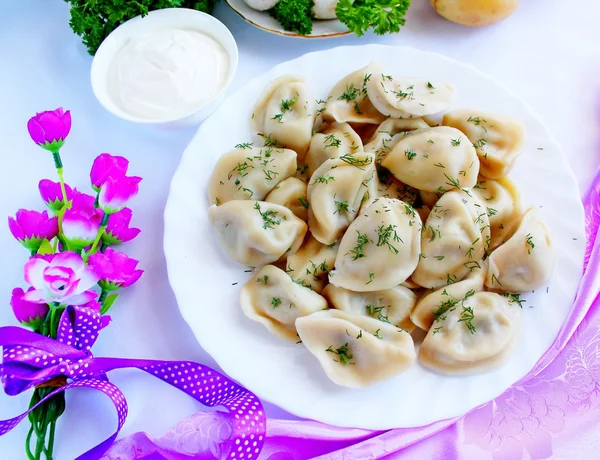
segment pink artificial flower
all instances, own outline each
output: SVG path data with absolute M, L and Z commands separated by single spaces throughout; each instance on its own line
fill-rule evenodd
M 39 189 L 41 197 L 50 210 L 55 213 L 61 210 L 64 205 L 61 187 L 59 182 L 54 182 L 48 179 L 44 179 L 39 182 Z M 66 199 L 69 200 L 73 197 L 73 189 L 67 184 L 65 184 Z
M 92 310 L 100 312 L 101 308 L 101 303 L 96 300 L 93 300 L 81 306 L 83 307 L 92 309 Z
M 37 251 L 42 243 L 44 239 L 50 240 L 56 236 L 58 232 L 58 217 L 49 217 L 47 210 L 41 213 L 36 211 L 30 211 L 21 209 L 16 212 L 16 218 L 10 217 L 8 219 L 9 228 L 14 237 L 26 248 L 31 251 Z
M 97 235 L 104 215 L 103 211 L 95 207 L 95 197 L 74 190 L 72 196 L 71 203 L 71 208 L 65 210 L 62 225 L 62 231 L 71 249 L 79 250 L 93 243 Z
M 91 169 L 90 176 L 92 187 L 96 192 L 100 191 L 101 186 L 102 186 L 110 176 L 117 179 L 126 175 L 129 163 L 126 158 L 119 156 L 113 156 L 107 153 L 102 153 L 95 159 Z
M 81 305 L 96 299 L 97 293 L 90 289 L 100 280 L 100 271 L 94 266 L 90 265 L 86 266 L 80 255 L 74 252 L 67 251 L 48 257 L 33 257 L 24 266 L 25 279 L 34 289 L 24 294 L 23 299 L 31 302 L 42 303 L 56 302 L 69 305 Z
M 77 189 L 74 189 L 72 195 L 71 199 L 73 208 L 87 208 L 85 209 L 93 208 L 98 209 L 99 212 L 102 213 L 101 209 L 95 208 L 95 197 L 84 193 L 79 192 Z
M 128 287 L 135 283 L 143 274 L 143 270 L 136 269 L 139 261 L 128 257 L 125 253 L 118 252 L 111 248 L 107 248 L 104 253 L 100 253 L 92 254 L 89 259 L 89 263 L 97 268 L 100 274 L 100 280 L 98 283 L 103 290 L 108 291 L 116 290 L 122 287 Z
M 16 318 L 19 322 L 34 329 L 38 329 L 49 311 L 49 306 L 45 303 L 36 303 L 24 300 L 23 297 L 25 293 L 22 288 L 15 288 L 12 292 L 10 303 Z M 30 291 L 34 289 L 30 287 Z
M 139 182 L 143 179 L 140 177 L 133 177 L 123 176 L 118 178 L 112 177 L 107 178 L 100 191 L 98 200 L 100 208 L 107 214 L 113 214 L 123 209 L 129 200 L 138 194 L 139 188 Z
M 63 146 L 64 142 L 70 131 L 71 127 L 71 116 L 70 111 L 63 112 L 63 108 L 58 108 L 52 111 L 45 111 L 37 114 L 28 121 L 27 127 L 32 140 L 41 147 L 52 152 L 57 152 Z
M 129 208 L 123 208 L 122 210 L 115 213 L 110 216 L 105 232 L 102 236 L 103 242 L 107 245 L 113 245 L 132 240 L 142 231 L 137 228 L 130 228 L 129 226 L 132 216 L 132 210 Z

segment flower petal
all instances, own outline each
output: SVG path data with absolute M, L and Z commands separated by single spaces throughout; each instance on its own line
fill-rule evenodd
M 43 289 L 47 286 L 44 280 L 44 270 L 51 264 L 47 261 L 36 257 L 34 257 L 27 262 L 24 267 L 24 277 L 25 281 L 36 289 Z
M 27 292 L 23 295 L 22 300 L 35 303 L 46 303 L 51 302 L 55 300 L 52 296 L 49 295 L 48 292 L 42 289 L 35 289 Z
M 32 139 L 36 144 L 41 144 L 45 143 L 45 134 L 43 129 L 41 125 L 37 120 L 37 116 L 30 119 L 27 124 L 27 128 Z
M 64 299 L 63 298 L 63 302 L 72 305 L 82 305 L 95 300 L 97 297 L 97 292 L 95 291 L 89 290 Z
M 70 251 L 66 251 L 56 255 L 53 259 L 51 264 L 54 266 L 63 266 L 71 268 L 77 274 L 85 265 L 83 260 L 80 255 L 74 252 Z

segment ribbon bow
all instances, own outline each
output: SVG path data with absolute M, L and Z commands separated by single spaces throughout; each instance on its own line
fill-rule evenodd
M 7 395 L 17 395 L 35 386 L 40 385 L 57 378 L 68 379 L 69 383 L 58 388 L 24 413 L 9 420 L 0 421 L 0 436 L 10 431 L 38 406 L 59 392 L 74 388 L 91 388 L 104 392 L 113 402 L 118 414 L 118 428 L 113 435 L 81 456 L 77 460 L 98 460 L 116 439 L 127 417 L 128 407 L 123 393 L 107 379 L 106 372 L 123 368 L 137 368 L 161 379 L 191 396 L 202 404 L 211 407 L 221 405 L 227 408 L 233 415 L 232 448 L 228 454 L 227 459 L 256 459 L 263 446 L 266 429 L 266 421 L 262 404 L 256 396 L 227 377 L 208 367 L 191 361 L 165 361 L 94 357 L 90 351 L 100 331 L 110 320 L 91 308 L 78 306 L 68 306 L 61 316 L 56 340 L 41 335 L 18 327 L 0 327 L 0 346 L 4 348 L 0 370 L 0 378 Z

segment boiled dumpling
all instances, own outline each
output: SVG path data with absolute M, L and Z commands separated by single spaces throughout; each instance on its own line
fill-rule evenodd
M 430 127 L 422 118 L 404 119 L 398 119 L 390 118 L 382 123 L 377 129 L 374 134 L 364 148 L 366 152 L 375 154 L 376 163 L 379 165 L 395 145 L 413 131 L 417 129 L 424 129 Z
M 212 205 L 208 211 L 210 221 L 214 231 L 225 252 L 235 260 L 245 265 L 258 266 L 274 262 L 286 255 L 294 253 L 300 246 L 307 231 L 307 226 L 305 222 L 297 218 L 289 209 L 277 204 L 258 201 L 240 200 L 233 200 L 219 206 Z
M 366 88 L 368 80 L 373 76 L 368 71 L 368 66 L 346 76 L 335 85 L 328 98 L 323 116 L 324 119 L 339 122 L 380 124 L 387 118 L 375 109 L 368 97 Z
M 467 277 L 463 280 L 426 293 L 420 297 L 410 317 L 411 321 L 417 326 L 423 330 L 428 331 L 436 318 L 440 317 L 448 310 L 457 304 L 470 294 L 482 291 L 484 287 L 484 283 L 487 273 L 487 264 L 485 261 L 478 264 L 474 265 Z
M 552 275 L 555 259 L 549 230 L 539 215 L 536 208 L 532 207 L 527 210 L 519 227 L 511 238 L 492 253 L 489 259 L 489 269 L 485 285 L 490 289 L 503 292 L 516 293 L 532 291 L 546 284 Z
M 475 197 L 472 191 L 466 190 L 447 192 L 441 197 L 433 208 L 423 228 L 421 239 L 421 252 L 420 259 L 412 278 L 418 284 L 427 288 L 438 288 L 464 279 L 473 268 L 480 266 L 488 248 L 490 239 L 490 229 L 488 216 L 484 208 Z
M 415 131 L 398 142 L 382 162 L 382 166 L 390 170 L 395 177 L 404 183 L 418 189 L 430 192 L 447 191 L 455 188 L 472 187 L 476 185 L 479 168 L 479 162 L 475 149 L 466 136 L 457 129 L 446 127 L 434 127 Z
M 371 177 L 375 168 L 372 155 L 363 154 L 357 155 L 345 155 L 339 158 L 327 160 L 319 167 L 311 177 L 308 187 L 309 215 L 308 222 L 311 232 L 315 238 L 324 244 L 331 244 L 341 237 L 359 211 L 364 196 L 367 189 L 363 182 Z
M 516 185 L 507 178 L 503 178 L 496 180 L 482 178 L 473 189 L 473 191 L 485 207 L 487 213 L 489 218 L 491 230 L 490 252 L 505 242 L 516 230 L 522 217 L 522 212 L 520 194 Z
M 249 144 L 243 144 L 234 150 L 221 156 L 214 168 L 209 183 L 209 197 L 211 204 L 222 204 L 232 200 L 263 200 L 270 191 L 282 181 L 296 173 L 296 153 L 291 150 L 267 147 L 263 148 L 253 147 Z
M 476 148 L 481 164 L 480 173 L 489 178 L 496 179 L 506 176 L 512 169 L 516 159 L 520 153 L 524 139 L 524 128 L 521 122 L 515 119 L 477 110 L 465 109 L 459 109 L 445 114 L 443 118 L 443 125 L 454 127 L 466 134 Z
M 345 155 L 352 155 L 362 153 L 363 149 L 363 145 L 360 138 L 349 124 L 345 123 L 333 123 L 327 127 L 324 131 L 317 133 L 312 137 L 309 148 L 305 158 L 305 164 L 310 177 L 326 160 L 339 157 Z
M 355 292 L 329 284 L 323 289 L 323 294 L 328 301 L 332 305 L 337 309 L 350 313 L 375 318 L 381 321 L 389 323 L 410 333 L 416 328 L 410 319 L 411 312 L 415 305 L 417 297 L 410 289 L 402 286 L 397 286 L 387 290 L 368 292 Z
M 414 342 L 410 334 L 390 324 L 371 318 L 351 314 L 337 310 L 328 310 L 297 318 L 296 327 L 302 342 L 319 361 L 327 376 L 336 384 L 351 388 L 362 388 L 393 377 L 405 371 L 415 360 Z
M 316 104 L 308 86 L 301 77 L 285 75 L 276 79 L 264 90 L 253 110 L 252 122 L 254 131 L 269 140 L 266 144 L 273 143 L 297 151 L 300 161 L 308 149 L 311 137 L 313 125 L 316 114 Z
M 286 207 L 292 211 L 295 216 L 307 222 L 308 216 L 307 185 L 304 181 L 294 177 L 289 177 L 281 182 L 269 193 L 265 199 L 265 201 L 278 204 Z
M 320 293 L 329 281 L 328 276 L 329 272 L 333 269 L 338 249 L 338 244 L 326 245 L 321 243 L 309 234 L 300 248 L 295 253 L 288 257 L 285 270 L 296 282 L 317 292 Z
M 389 75 L 385 75 L 377 64 L 371 64 L 367 70 L 372 76 L 367 82 L 367 93 L 370 100 L 377 110 L 385 115 L 398 118 L 406 118 L 419 117 L 439 113 L 449 108 L 453 101 L 455 90 L 451 84 L 432 82 L 425 79 L 417 78 L 396 77 Z
M 411 206 L 399 200 L 384 198 L 379 198 L 361 214 L 350 226 L 341 241 L 335 264 L 335 268 L 330 274 L 330 283 L 349 290 L 362 292 L 367 291 L 377 291 L 390 289 L 405 281 L 414 271 L 419 259 L 420 246 L 421 219 Z
M 285 339 L 295 342 L 299 341 L 295 326 L 296 319 L 327 308 L 327 301 L 320 295 L 295 283 L 285 272 L 272 265 L 267 265 L 256 271 L 242 289 L 240 299 L 242 309 L 246 316 L 253 320 L 261 323 L 272 333 Z
M 517 305 L 511 304 L 508 298 L 491 292 L 478 292 L 460 302 L 450 309 L 435 322 L 422 343 L 419 353 L 419 359 L 423 365 L 435 371 L 446 374 L 472 374 L 488 370 L 502 363 L 513 350 L 519 335 L 521 320 L 521 308 Z

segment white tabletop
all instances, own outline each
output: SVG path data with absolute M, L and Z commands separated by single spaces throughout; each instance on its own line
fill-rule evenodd
M 95 348 L 95 355 L 176 360 L 191 359 L 216 367 L 214 361 L 199 347 L 180 315 L 168 283 L 162 248 L 162 215 L 170 180 L 184 149 L 196 130 L 162 131 L 129 123 L 108 114 L 95 99 L 89 83 L 90 56 L 68 25 L 68 5 L 57 0 L 0 1 L 0 132 L 4 178 L 1 184 L 0 216 L 13 215 L 18 208 L 43 209 L 36 191 L 39 179 L 55 177 L 51 157 L 32 143 L 26 131 L 26 122 L 34 112 L 63 106 L 73 112 L 73 128 L 62 154 L 68 184 L 86 189 L 92 159 L 102 151 L 129 157 L 131 173 L 144 177 L 140 194 L 133 204 L 135 225 L 144 230 L 137 240 L 124 247 L 130 255 L 141 260 L 145 274 L 136 286 L 124 292 L 112 311 L 113 323 L 103 332 Z M 244 82 L 278 63 L 312 51 L 342 45 L 359 45 L 365 43 L 405 44 L 437 52 L 467 62 L 505 83 L 541 115 L 562 146 L 583 191 L 589 184 L 600 159 L 600 74 L 600 3 L 595 0 L 568 2 L 561 0 L 524 0 L 515 15 L 497 26 L 475 30 L 447 22 L 434 13 L 427 0 L 414 0 L 405 27 L 399 35 L 382 37 L 373 36 L 312 40 L 301 40 L 272 35 L 248 25 L 224 4 L 218 5 L 215 15 L 231 29 L 240 49 L 239 71 L 230 91 L 237 90 Z M 115 371 L 110 378 L 124 391 L 131 411 L 122 435 L 142 430 L 160 435 L 178 420 L 203 408 L 189 397 L 139 371 Z M 71 459 L 110 435 L 116 426 L 116 414 L 105 397 L 89 390 L 76 390 L 67 395 L 67 411 L 60 421 L 55 452 L 57 460 Z M 4 225 L 0 225 L 2 256 L 0 291 L 5 307 L 0 310 L 0 325 L 16 324 L 8 304 L 12 287 L 24 286 L 22 266 L 27 256 Z M 25 423 L 0 439 L 0 457 L 13 460 L 25 458 L 23 448 L 27 428 Z M 10 397 L 0 394 L 0 418 L 9 418 L 26 409 L 29 395 Z M 292 417 L 277 408 L 266 403 L 269 417 Z

